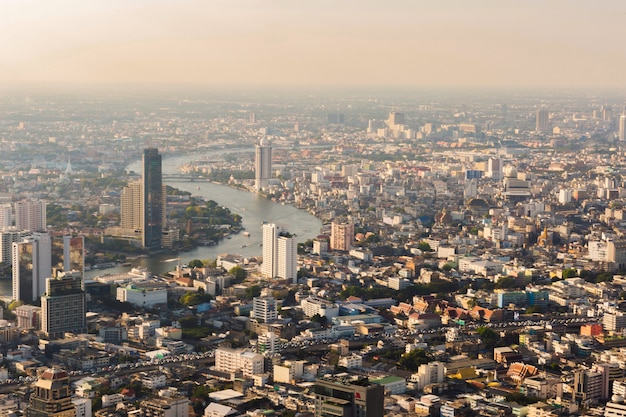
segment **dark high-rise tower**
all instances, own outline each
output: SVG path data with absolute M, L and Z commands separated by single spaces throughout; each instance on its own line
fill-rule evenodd
M 143 153 L 143 188 L 142 192 L 143 214 L 142 244 L 145 248 L 154 249 L 161 249 L 161 241 L 165 215 L 165 197 L 162 184 L 162 159 L 156 148 L 146 148 Z

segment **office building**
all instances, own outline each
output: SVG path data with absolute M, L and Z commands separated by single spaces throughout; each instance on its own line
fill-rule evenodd
M 260 297 L 255 297 L 253 300 L 253 305 L 252 316 L 258 321 L 262 323 L 268 323 L 273 321 L 277 319 L 278 317 L 276 300 L 271 296 L 262 296 Z
M 31 304 L 44 294 L 45 290 L 45 280 L 52 275 L 51 254 L 51 241 L 50 237 L 47 233 L 37 232 L 20 242 L 13 243 L 12 250 L 12 299 L 21 301 L 27 304 Z
M 215 369 L 220 372 L 232 373 L 241 371 L 245 377 L 250 377 L 257 374 L 262 374 L 264 371 L 264 357 L 261 355 L 245 349 L 235 349 L 224 347 L 219 347 L 215 353 Z
M 272 148 L 268 139 L 264 137 L 256 147 L 255 158 L 255 188 L 257 192 L 267 187 L 272 176 L 271 174 L 272 170 Z
M 354 244 L 354 224 L 343 224 L 332 222 L 331 228 L 330 251 L 349 251 Z
M 380 385 L 370 384 L 366 377 L 362 379 L 348 379 L 344 380 L 336 379 L 318 379 L 315 384 L 314 388 L 315 396 L 315 417 L 328 416 L 357 417 L 367 416 L 368 417 L 382 417 L 384 414 L 384 387 Z
M 263 241 L 263 262 L 261 268 L 262 275 L 267 278 L 277 278 L 288 279 L 293 282 L 297 282 L 297 248 L 294 236 L 288 233 L 283 226 L 273 223 L 266 223 L 262 225 Z
M 15 226 L 17 230 L 43 231 L 46 230 L 47 225 L 46 220 L 46 208 L 47 204 L 45 200 L 23 200 L 15 203 Z
M 538 132 L 545 132 L 548 130 L 549 126 L 549 113 L 547 110 L 543 109 L 539 109 L 536 113 L 536 129 L 534 129 Z
M 62 337 L 67 332 L 78 334 L 87 332 L 86 319 L 86 307 L 85 294 L 82 283 L 82 273 L 75 271 L 74 272 L 60 273 L 57 278 L 48 278 L 46 281 L 46 293 L 41 298 L 41 330 L 50 338 L 57 338 Z
M 162 158 L 157 149 L 153 148 L 144 149 L 142 161 L 143 163 L 143 186 L 142 190 L 143 218 L 142 243 L 143 247 L 151 249 L 160 249 L 162 246 L 161 242 L 163 229 L 165 225 L 166 203 L 166 194 L 162 182 Z
M 37 381 L 33 386 L 34 390 L 30 396 L 30 403 L 25 412 L 26 417 L 76 417 L 76 410 L 74 405 L 71 401 L 70 380 L 67 372 L 58 368 L 49 368 L 43 372 Z
M 625 141 L 626 139 L 626 115 L 621 115 L 619 119 L 618 135 L 619 141 Z

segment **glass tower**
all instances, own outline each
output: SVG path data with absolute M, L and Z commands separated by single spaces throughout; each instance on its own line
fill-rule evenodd
M 162 245 L 161 239 L 165 214 L 165 206 L 164 201 L 165 197 L 162 184 L 162 159 L 156 148 L 146 148 L 143 153 L 143 188 L 142 192 L 143 210 L 144 214 L 143 219 L 144 224 L 142 236 L 142 244 L 145 248 L 154 249 L 160 249 Z

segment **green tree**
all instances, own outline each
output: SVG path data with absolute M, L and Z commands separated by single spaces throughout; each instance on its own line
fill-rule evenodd
M 423 241 L 418 244 L 418 249 L 419 249 L 424 252 L 431 252 L 432 250 L 428 242 Z
M 487 349 L 493 349 L 497 344 L 500 340 L 498 333 L 491 329 L 487 327 L 481 326 L 476 330 L 480 337 L 483 343 Z
M 203 262 L 199 259 L 194 259 L 190 261 L 189 262 L 188 264 L 189 268 L 201 268 L 204 266 Z
M 567 268 L 562 271 L 562 278 L 564 279 L 571 278 L 577 276 L 577 270 L 573 268 Z
M 254 285 L 245 289 L 245 295 L 246 299 L 252 299 L 252 298 L 260 296 L 261 292 L 261 289 L 259 285 Z
M 235 281 L 240 282 L 244 281 L 247 275 L 246 270 L 240 266 L 233 266 L 228 272 L 235 277 Z
M 422 349 L 415 349 L 405 354 L 399 359 L 399 364 L 401 368 L 413 372 L 417 371 L 418 367 L 423 364 L 430 362 L 431 359 L 428 354 L 426 350 Z

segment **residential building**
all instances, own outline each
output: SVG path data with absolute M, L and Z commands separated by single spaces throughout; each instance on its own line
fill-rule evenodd
M 46 210 L 47 202 L 44 200 L 24 200 L 15 202 L 15 226 L 17 230 L 45 231 L 47 227 L 46 216 Z
M 332 222 L 331 227 L 330 250 L 333 251 L 343 251 L 348 252 L 354 244 L 354 224 L 344 224 L 340 223 Z

